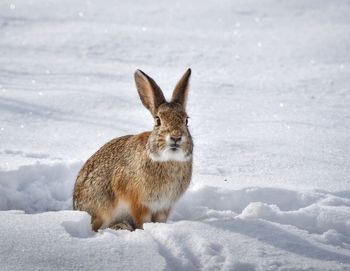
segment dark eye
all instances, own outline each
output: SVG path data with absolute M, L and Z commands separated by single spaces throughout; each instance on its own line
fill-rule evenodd
M 157 115 L 155 118 L 155 126 L 157 127 L 161 125 L 161 122 L 159 117 Z
M 188 116 L 186 119 L 186 126 L 188 126 L 189 120 Z

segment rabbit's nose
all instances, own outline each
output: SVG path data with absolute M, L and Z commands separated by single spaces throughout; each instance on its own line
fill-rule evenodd
M 181 140 L 182 136 L 180 135 L 172 135 L 170 138 L 174 143 L 175 144 Z

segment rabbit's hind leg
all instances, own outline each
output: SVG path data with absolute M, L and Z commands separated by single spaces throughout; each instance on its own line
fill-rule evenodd
M 100 217 L 92 215 L 91 218 L 91 220 L 92 230 L 96 232 L 101 228 L 103 224 L 103 220 Z

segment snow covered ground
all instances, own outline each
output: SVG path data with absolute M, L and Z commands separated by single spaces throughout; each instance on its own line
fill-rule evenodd
M 282 1 L 278 0 L 166 1 L 19 0 L 2 0 L 0 4 L 0 211 L 0 270 L 231 270 L 241 271 L 264 270 L 350 270 L 350 5 L 348 0 Z M 169 96 L 174 84 L 189 66 L 193 71 L 189 104 L 190 126 L 195 141 L 195 162 L 192 186 L 175 208 L 168 224 L 145 224 L 145 230 L 132 232 L 107 230 L 94 233 L 90 230 L 90 218 L 86 213 L 71 211 L 72 188 L 78 171 L 85 160 L 109 139 L 126 134 L 135 134 L 152 128 L 152 118 L 139 100 L 133 80 L 133 70 L 140 68 L 152 76 Z

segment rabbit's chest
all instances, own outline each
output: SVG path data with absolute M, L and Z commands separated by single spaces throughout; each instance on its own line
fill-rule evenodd
M 181 196 L 186 190 L 189 184 L 190 180 L 185 180 L 182 178 L 173 178 L 175 179 L 168 180 L 162 184 L 161 184 L 155 189 L 149 193 L 148 202 L 148 207 L 154 212 L 161 210 L 167 209 L 171 208 L 174 204 Z

